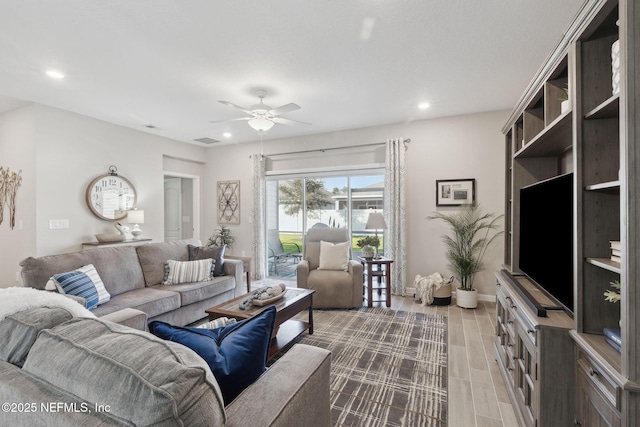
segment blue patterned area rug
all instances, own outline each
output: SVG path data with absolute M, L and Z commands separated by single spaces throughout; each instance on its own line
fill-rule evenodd
M 362 308 L 355 310 L 314 310 L 314 334 L 304 336 L 300 342 L 328 349 L 332 352 L 331 371 L 331 416 L 333 426 L 447 426 L 447 320 L 445 316 L 392 310 L 381 308 Z

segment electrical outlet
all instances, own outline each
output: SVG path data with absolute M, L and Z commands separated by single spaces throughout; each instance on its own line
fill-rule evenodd
M 17 271 L 16 274 L 16 283 L 20 283 L 21 281 L 21 276 L 20 271 Z

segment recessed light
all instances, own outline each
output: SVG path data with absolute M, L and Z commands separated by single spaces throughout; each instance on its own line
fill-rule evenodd
M 223 132 L 223 136 L 226 138 L 229 138 L 233 135 L 229 132 L 225 132 L 224 134 Z
M 48 76 L 54 79 L 62 79 L 66 76 L 61 72 L 56 70 L 47 70 L 46 73 Z
M 428 109 L 430 106 L 431 105 L 427 102 L 422 102 L 424 103 L 420 103 L 418 106 L 419 109 L 424 110 Z

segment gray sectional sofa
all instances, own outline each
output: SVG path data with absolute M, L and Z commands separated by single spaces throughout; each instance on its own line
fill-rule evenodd
M 98 318 L 73 318 L 66 309 L 38 307 L 25 310 L 9 315 L 0 321 L 0 400 L 4 405 L 0 417 L 0 425 L 15 426 L 223 426 L 330 426 L 329 380 L 330 352 L 319 348 L 296 344 L 225 408 L 219 387 L 206 362 L 190 349 L 180 344 L 162 340 L 151 334 Z
M 206 309 L 234 298 L 246 292 L 243 283 L 243 266 L 240 260 L 225 259 L 224 264 L 225 275 L 216 277 L 211 281 L 171 285 L 161 285 L 165 272 L 165 261 L 170 260 L 185 261 L 189 260 L 189 245 L 200 246 L 201 242 L 197 238 L 179 241 L 155 243 L 138 246 L 120 246 L 85 250 L 77 252 L 46 256 L 37 258 L 31 257 L 24 259 L 21 263 L 23 284 L 29 287 L 44 289 L 49 279 L 55 274 L 67 272 L 88 264 L 94 265 L 107 290 L 112 296 L 110 301 L 93 309 L 92 312 L 99 317 L 107 315 L 109 320 L 140 329 L 146 328 L 146 320 L 158 320 L 181 326 L 187 325 L 204 318 Z M 147 319 L 140 315 L 140 311 L 146 314 Z

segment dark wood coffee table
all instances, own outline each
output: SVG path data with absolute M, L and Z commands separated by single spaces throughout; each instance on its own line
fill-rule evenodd
M 247 319 L 259 313 L 270 306 L 276 306 L 276 316 L 274 328 L 274 333 L 269 351 L 268 359 L 270 360 L 277 354 L 293 345 L 294 341 L 307 330 L 313 335 L 313 298 L 314 290 L 298 288 L 287 288 L 286 294 L 280 299 L 266 306 L 251 306 L 245 310 L 240 310 L 239 304 L 249 297 L 249 293 L 238 297 L 224 303 L 205 310 L 210 320 L 222 317 L 234 318 L 238 320 Z M 308 312 L 308 322 L 293 319 L 291 318 L 306 309 Z

